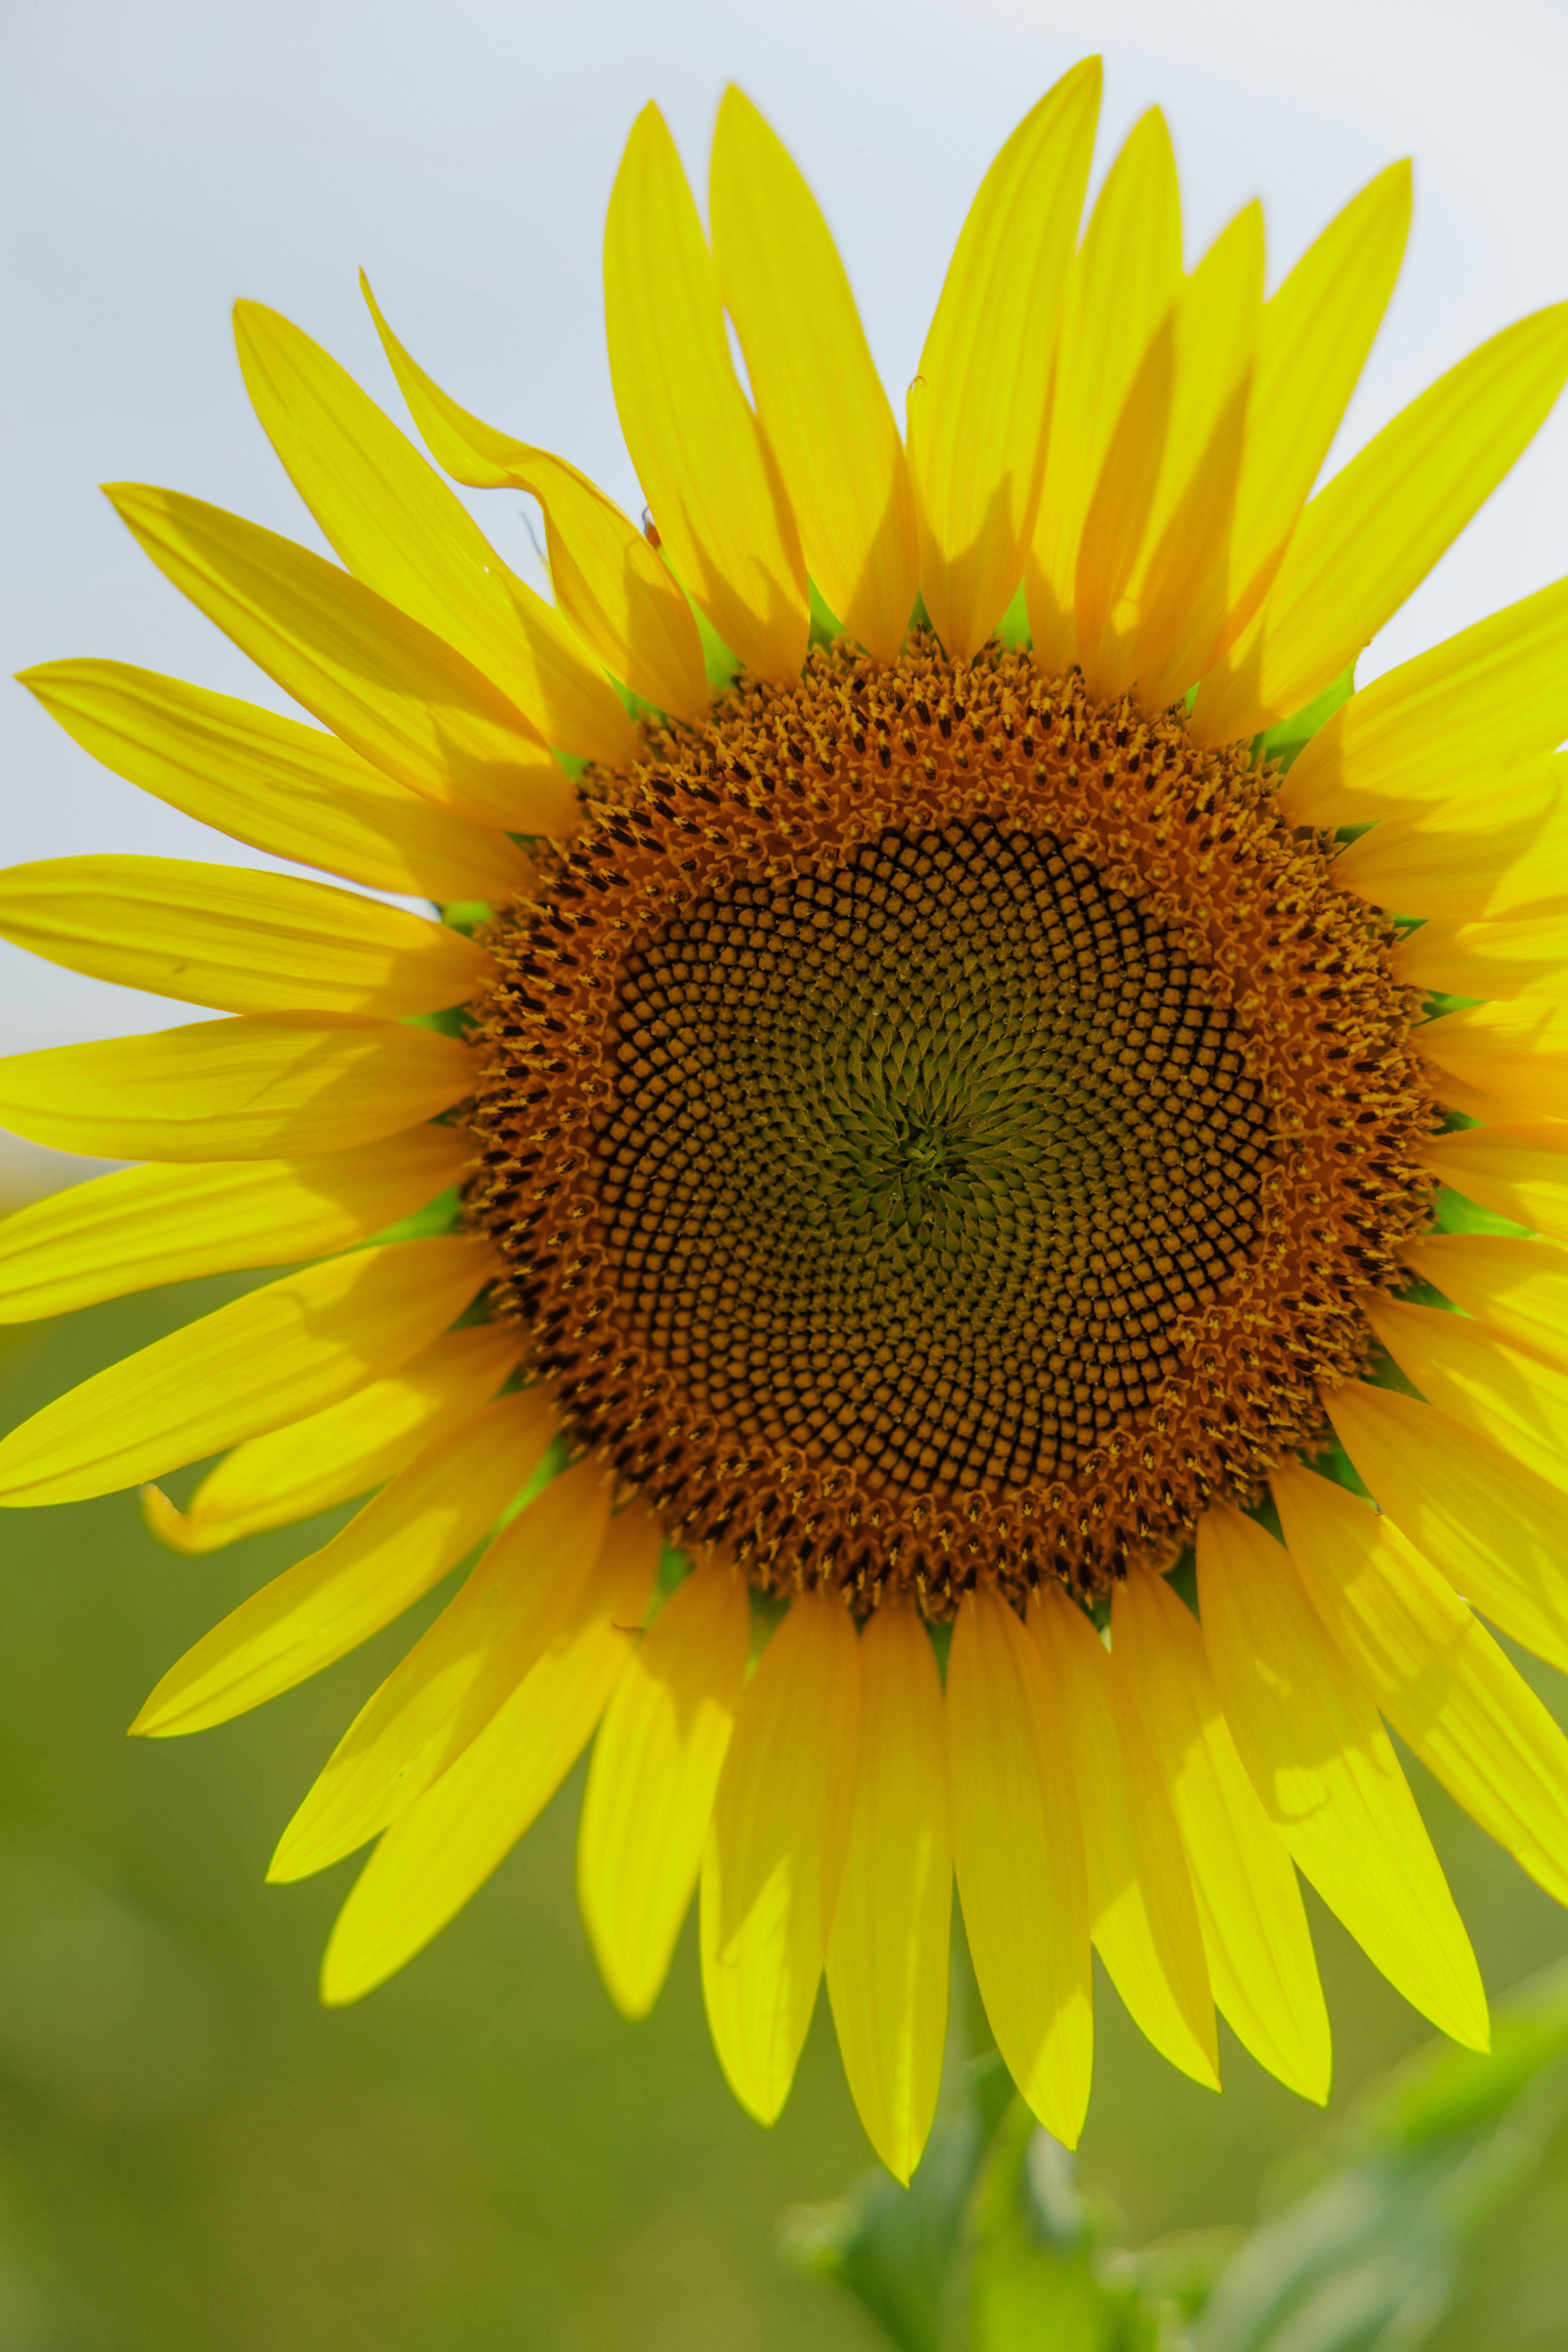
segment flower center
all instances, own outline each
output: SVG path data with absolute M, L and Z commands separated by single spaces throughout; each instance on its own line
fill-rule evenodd
M 1427 1213 L 1415 1153 L 1432 1121 L 1377 919 L 1332 886 L 1320 845 L 1295 839 L 1240 754 L 1196 751 L 1178 721 L 1100 710 L 1016 655 L 952 667 L 925 647 L 889 672 L 844 654 L 815 656 L 797 692 L 752 686 L 727 699 L 706 730 L 658 735 L 634 776 L 595 781 L 588 837 L 563 859 L 544 902 L 506 917 L 494 941 L 505 978 L 487 1009 L 486 1167 L 472 1204 L 507 1258 L 509 1292 L 582 1440 L 605 1448 L 683 1541 L 731 1540 L 763 1581 L 850 1580 L 873 1599 L 889 1579 L 941 1609 L 979 1572 L 1022 1585 L 1047 1569 L 1094 1591 L 1132 1550 L 1170 1555 L 1215 1489 L 1248 1495 L 1272 1461 L 1321 1441 L 1317 1384 L 1360 1370 L 1368 1349 L 1362 1301 L 1396 1279 L 1393 1246 Z

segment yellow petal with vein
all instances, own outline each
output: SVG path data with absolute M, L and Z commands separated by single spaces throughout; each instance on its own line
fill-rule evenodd
M 609 1520 L 610 1490 L 591 1460 L 551 1482 L 489 1547 L 455 1598 L 357 1715 L 286 1830 L 268 1873 L 277 1882 L 309 1875 L 363 1844 L 406 1811 L 493 1720 L 552 1642 L 575 1638 L 584 1622 L 603 1613 L 603 1601 L 590 1596 L 595 1577 L 614 1572 L 629 1538 L 650 1580 L 658 1558 L 645 1513 L 630 1513 L 607 1570 L 599 1560 Z M 540 1398 L 540 1439 L 549 1434 L 548 1401 Z
M 395 1370 L 437 1337 L 468 1304 L 492 1269 L 489 1246 L 463 1237 L 384 1245 L 324 1262 L 251 1292 L 107 1368 L 39 1411 L 0 1443 L 0 1503 L 20 1506 L 52 1504 L 110 1492 L 196 1460 L 343 1397 L 368 1379 Z
M 37 1319 L 157 1285 L 250 1267 L 293 1263 L 350 1247 L 411 1214 L 458 1179 L 472 1153 L 458 1130 L 424 1126 L 361 1151 L 317 1160 L 138 1167 L 91 1180 L 13 1213 L 0 1222 L 0 1323 Z
M 775 459 L 798 527 L 805 562 L 830 610 L 875 657 L 896 661 L 915 602 L 919 561 L 913 492 L 897 426 L 869 352 L 846 274 L 826 223 L 796 165 L 752 104 L 731 84 L 721 102 L 711 157 L 710 210 L 721 292 L 739 334 L 759 422 Z
M 750 1640 L 750 1612 L 744 1580 L 721 1559 L 690 1575 L 665 1605 L 636 1650 L 597 1732 L 579 1824 L 577 1885 L 583 1918 L 606 1986 L 623 2014 L 640 2018 L 652 2008 L 665 1979 L 679 1933 L 697 1885 L 717 1788 L 744 1677 Z
M 1189 1864 L 1215 2003 L 1256 2059 L 1290 2088 L 1321 2105 L 1327 2098 L 1331 2074 L 1331 2033 L 1302 1902 L 1289 1856 L 1245 1771 L 1213 1685 L 1199 1624 L 1163 1578 L 1138 1571 L 1116 1588 L 1111 1636 L 1131 1706 L 1146 1729 L 1168 1788 Z
M 1454 1591 L 1390 1521 L 1334 1483 L 1294 1466 L 1270 1475 L 1285 1535 L 1302 1580 L 1357 1675 L 1399 1735 L 1464 1808 L 1560 1903 L 1568 1903 L 1568 1740 L 1529 1685 Z
M 263 1587 L 193 1646 L 162 1678 L 130 1728 L 141 1737 L 177 1737 L 231 1719 L 308 1678 L 353 1649 L 407 1609 L 470 1551 L 526 1481 L 549 1443 L 554 1421 L 548 1402 L 537 1391 L 485 1404 L 463 1425 L 429 1442 L 327 1545 Z
M 1489 341 L 1429 388 L 1379 433 L 1307 506 L 1258 617 L 1201 688 L 1191 722 L 1195 740 L 1212 744 L 1248 735 L 1300 708 L 1343 671 L 1415 589 L 1530 443 L 1568 377 L 1568 303 L 1537 312 Z
M 43 665 L 20 674 L 20 680 L 92 757 L 157 798 L 254 847 L 384 890 L 449 902 L 500 899 L 532 887 L 532 867 L 500 830 L 473 824 L 405 789 L 331 734 L 228 697 L 121 663 L 76 659 Z
M 31 952 L 102 980 L 237 1013 L 320 1010 L 396 1019 L 463 1003 L 478 992 L 495 970 L 489 957 L 462 934 L 419 916 L 323 883 L 244 868 L 139 856 L 92 856 L 49 860 L 0 870 L 0 936 Z
M 1551 757 L 1527 763 L 1492 782 L 1483 799 L 1458 798 L 1374 824 L 1337 853 L 1333 870 L 1336 884 L 1396 913 L 1439 919 L 1494 918 L 1568 894 L 1568 824 L 1563 815 L 1563 787 L 1568 763 Z
M 1568 1372 L 1506 1346 L 1477 1326 L 1469 1318 L 1423 1307 L 1376 1300 L 1365 1309 L 1372 1330 L 1425 1399 L 1442 1413 L 1485 1436 L 1558 1488 L 1568 1486 Z
M 911 1605 L 882 1603 L 860 1637 L 863 1682 L 862 1728 L 848 1848 L 826 1956 L 827 1985 L 847 2078 L 870 2143 L 894 2177 L 906 2185 L 925 2145 L 936 2108 L 946 2035 L 952 1907 L 952 1867 L 941 1681 L 929 1634 Z
M 329 354 L 280 314 L 251 301 L 235 306 L 236 340 L 247 386 L 262 425 L 308 507 L 347 568 L 384 599 L 455 649 L 529 718 L 545 740 L 585 758 L 621 764 L 637 753 L 636 735 L 611 686 L 557 614 L 508 568 L 459 501 L 398 429 Z
M 1568 1004 L 1525 997 L 1517 1001 L 1480 1004 L 1424 1024 L 1414 1034 L 1419 1051 L 1438 1068 L 1487 1093 L 1513 1114 L 1568 1120 Z
M 1066 2146 L 1076 2146 L 1087 2106 L 1092 2064 L 1092 2006 L 1084 1842 L 1072 1755 L 1043 1652 L 1005 1601 L 984 1590 L 964 1598 L 954 1626 L 946 1684 L 949 1770 L 954 1863 L 969 1946 L 987 2017 L 1013 2080 L 1037 2116 Z
M 861 1668 L 852 1619 L 838 1599 L 826 1593 L 797 1594 L 742 1695 L 718 1790 L 701 1874 L 700 1937 L 705 2003 L 716 2053 L 737 2099 L 761 2123 L 773 2122 L 787 2096 L 811 2017 L 837 1896 L 851 1814 L 860 1728 Z
M 527 833 L 570 834 L 578 823 L 577 797 L 532 723 L 459 654 L 371 590 L 314 552 L 208 504 L 149 486 L 121 483 L 105 487 L 119 514 L 164 575 L 288 693 L 365 759 L 411 791 L 472 820 Z
M 202 1481 L 184 1513 L 176 1509 L 155 1486 L 142 1489 L 143 1516 L 157 1539 L 187 1557 L 204 1555 L 251 1534 L 303 1520 L 386 1483 L 418 1452 L 466 1422 L 491 1397 L 515 1366 L 520 1341 L 513 1327 L 496 1323 L 466 1327 L 444 1334 L 394 1374 L 369 1381 L 336 1404 L 239 1444 Z
M 1387 1516 L 1474 1606 L 1518 1642 L 1560 1667 L 1568 1667 L 1568 1496 L 1448 1416 L 1405 1394 L 1353 1382 L 1324 1391 L 1325 1409 L 1346 1454 Z
M 1131 2014 L 1154 2046 L 1182 2071 L 1210 2088 L 1220 2087 L 1214 2007 L 1192 1884 L 1165 1786 L 1124 1682 L 1089 1619 L 1054 1581 L 1041 1586 L 1030 1607 L 1029 1628 L 1045 1647 L 1072 1753 L 1083 1822 L 1091 1938 Z
M 1393 969 L 1404 984 L 1464 996 L 1506 1001 L 1524 994 L 1559 1003 L 1568 995 L 1568 950 L 1563 917 L 1554 914 L 1500 922 L 1462 923 L 1430 921 L 1405 936 L 1393 953 Z
M 452 478 L 479 488 L 513 487 L 537 498 L 544 512 L 551 579 L 559 607 L 612 674 L 662 711 L 695 722 L 705 717 L 710 703 L 700 636 L 684 593 L 637 525 L 579 470 L 554 455 L 501 434 L 459 406 L 420 369 L 387 326 L 362 274 L 362 287 L 404 396 L 431 452 Z
M 725 644 L 757 674 L 786 684 L 798 677 L 810 619 L 806 579 L 796 527 L 770 454 L 731 364 L 716 274 L 673 142 L 656 107 L 648 105 L 635 122 L 612 193 L 605 234 L 605 282 L 610 370 L 622 430 L 664 545 L 682 583 Z
M 1458 1130 L 1426 1140 L 1419 1154 L 1422 1162 L 1446 1184 L 1490 1211 L 1564 1244 L 1568 1239 L 1568 1124 L 1538 1120 Z
M 337 1921 L 322 1967 L 322 1998 L 330 2006 L 354 2000 L 404 1965 L 468 1900 L 548 1802 L 582 1751 L 626 1663 L 647 1602 L 652 1575 L 649 1546 L 607 1553 L 592 1583 L 596 1607 L 551 1645 L 489 1723 L 425 1795 L 384 1834 Z
M 1475 1234 L 1427 1235 L 1404 1244 L 1400 1254 L 1412 1270 L 1483 1325 L 1553 1365 L 1568 1370 L 1568 1263 L 1557 1250 L 1532 1240 Z
M 150 1034 L 40 1051 L 0 1060 L 0 1123 L 35 1141 L 90 1157 L 186 1161 L 316 1156 L 371 1143 L 447 1108 L 473 1088 L 475 1064 L 467 1046 L 430 1029 L 342 1018 L 331 1023 L 278 1015 L 224 1019 Z
M 977 654 L 1006 610 L 1022 577 L 1040 489 L 1053 365 L 1092 152 L 1101 82 L 1100 61 L 1091 58 L 1074 67 L 1039 100 L 1005 142 L 982 182 L 957 243 L 907 403 L 908 449 L 919 517 L 921 590 L 933 626 L 951 657 Z
M 1209 1509 L 1198 1523 L 1197 1573 L 1205 1645 L 1221 1705 L 1254 1786 L 1299 1866 L 1390 1982 L 1440 2029 L 1473 2049 L 1489 2047 L 1488 2005 L 1474 1955 L 1430 1841 L 1375 1706 L 1332 1642 L 1282 1546 L 1257 1522 L 1225 1506 Z
M 1568 581 L 1560 581 L 1440 644 L 1358 691 L 1319 730 L 1288 772 L 1280 802 L 1293 822 L 1338 827 L 1454 795 L 1485 794 L 1492 778 L 1535 755 L 1553 751 L 1568 733 Z
M 1078 658 L 1080 639 L 1097 647 L 1116 592 L 1117 552 L 1134 555 L 1151 510 L 1169 427 L 1174 351 L 1169 319 L 1182 288 L 1182 241 L 1179 189 L 1167 127 L 1158 109 L 1151 109 L 1135 125 L 1104 182 L 1071 273 L 1059 344 L 1037 521 L 1027 567 L 1027 601 L 1037 657 L 1047 668 L 1066 667 Z M 1074 615 L 1080 565 L 1091 604 L 1081 630 Z M 1153 345 L 1151 373 L 1139 379 Z
M 1342 209 L 1290 271 L 1263 311 L 1236 502 L 1229 565 L 1231 599 L 1219 646 L 1229 645 L 1251 619 L 1267 593 L 1357 383 L 1397 278 L 1408 231 L 1411 207 L 1411 167 L 1402 161 L 1387 168 Z

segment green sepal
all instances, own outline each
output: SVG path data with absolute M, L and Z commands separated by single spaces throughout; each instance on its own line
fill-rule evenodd
M 1307 744 L 1328 719 L 1350 698 L 1354 690 L 1354 661 L 1317 697 L 1296 712 L 1254 738 L 1252 747 L 1253 765 L 1258 765 L 1266 760 L 1274 762 L 1282 771 L 1287 771 Z

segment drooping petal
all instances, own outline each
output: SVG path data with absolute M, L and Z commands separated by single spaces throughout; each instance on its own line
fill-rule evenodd
M 1424 1024 L 1415 1035 L 1420 1050 L 1436 1066 L 1492 1097 L 1516 1117 L 1542 1116 L 1568 1120 L 1568 1004 L 1528 998 L 1510 1002 L 1479 1004 Z
M 1282 787 L 1281 804 L 1293 822 L 1334 826 L 1401 812 L 1414 803 L 1437 802 L 1452 794 L 1485 793 L 1492 779 L 1533 756 L 1552 751 L 1568 736 L 1568 583 L 1565 579 L 1485 619 L 1362 688 L 1319 730 L 1292 765 Z
M 672 1595 L 638 1646 L 598 1729 L 579 1825 L 577 1883 L 583 1918 L 607 1988 L 624 2015 L 643 2017 L 657 2000 L 699 1877 L 717 1788 L 745 1674 L 752 1622 L 744 1581 L 731 1565 L 721 1559 L 695 1571 Z
M 460 655 L 358 581 L 307 549 L 204 502 L 149 486 L 121 483 L 105 487 L 118 513 L 164 574 L 285 691 L 363 757 L 412 792 L 472 820 L 527 833 L 571 833 L 579 820 L 576 796 L 533 724 Z
M 883 1603 L 869 1620 L 860 1642 L 863 1679 L 862 1729 L 848 1846 L 826 1956 L 826 1978 L 846 2075 L 868 2137 L 889 2171 L 906 2185 L 921 2155 L 935 2114 L 946 2034 L 952 1903 L 952 1865 L 941 1681 L 929 1635 L 912 1606 Z
M 1568 1903 L 1568 1740 L 1529 1685 L 1450 1587 L 1389 1521 L 1339 1485 L 1294 1466 L 1270 1475 L 1285 1534 L 1302 1580 L 1360 1678 L 1400 1736 L 1465 1809 L 1560 1903 Z
M 734 374 L 729 354 L 716 273 L 673 142 L 656 107 L 648 105 L 633 127 L 610 199 L 605 249 L 606 325 L 612 382 L 622 430 L 661 538 L 680 580 L 726 646 L 762 677 L 793 684 L 804 660 L 809 625 L 808 588 L 795 524 L 765 442 Z
M 1198 1623 L 1163 1579 L 1140 1571 L 1118 1585 L 1113 1606 L 1112 1639 L 1133 1706 L 1147 1729 L 1170 1793 L 1191 1871 L 1215 2003 L 1259 2063 L 1300 2095 L 1321 2105 L 1328 2095 L 1331 2070 L 1330 2030 L 1306 1917 L 1290 1858 L 1246 1773 L 1215 1691 Z
M 1173 310 L 1182 288 L 1182 241 L 1179 189 L 1168 131 L 1159 109 L 1150 109 L 1134 127 L 1104 182 L 1071 273 L 1061 332 L 1037 520 L 1027 570 L 1027 603 L 1037 656 L 1047 668 L 1067 667 L 1079 657 L 1079 634 L 1074 615 L 1081 554 L 1087 578 L 1097 570 L 1112 526 L 1102 513 L 1096 517 L 1100 545 L 1084 541 L 1101 481 L 1131 477 L 1146 503 L 1131 527 L 1135 547 L 1153 498 L 1169 425 L 1173 341 L 1133 445 L 1116 446 L 1119 426 L 1146 357 Z M 1099 600 L 1087 633 L 1097 645 L 1110 591 Z
M 375 1247 L 323 1262 L 250 1293 L 110 1366 L 39 1411 L 0 1443 L 0 1504 L 33 1507 L 103 1494 L 162 1474 L 326 1405 L 378 1375 L 393 1371 L 433 1340 L 467 1305 L 492 1270 L 489 1245 L 468 1238 L 445 1238 Z
M 848 1835 L 859 1735 L 861 1667 L 852 1620 L 837 1598 L 807 1591 L 795 1598 L 743 1695 L 719 1786 L 701 1874 L 700 1918 L 703 1987 L 710 2027 L 721 2066 L 742 2106 L 765 2124 L 775 2119 L 787 2097 L 812 2013 L 827 1945 Z
M 1390 1982 L 1440 2029 L 1471 2048 L 1489 2046 L 1488 2005 L 1473 1951 L 1419 1813 L 1373 1701 L 1354 1677 L 1294 1571 L 1289 1554 L 1258 1523 L 1223 1505 L 1205 1512 L 1197 1535 L 1197 1574 L 1205 1645 L 1221 1705 L 1254 1786 L 1299 1866 Z
M 528 718 L 547 741 L 584 757 L 619 765 L 637 754 L 636 736 L 611 686 L 558 614 L 505 565 L 457 498 L 397 428 L 329 354 L 282 315 L 253 301 L 235 305 L 236 341 L 247 390 L 264 428 L 308 507 L 348 569 L 393 605 L 454 648 Z
M 1508 1000 L 1525 994 L 1559 1003 L 1568 995 L 1568 959 L 1564 953 L 1564 924 L 1560 914 L 1499 922 L 1463 923 L 1427 921 L 1401 940 L 1391 959 L 1394 976 L 1405 984 L 1468 997 Z
M 459 406 L 420 369 L 389 329 L 362 273 L 362 288 L 411 414 L 432 453 L 452 478 L 479 488 L 513 487 L 536 498 L 544 510 L 552 584 L 560 608 L 610 672 L 637 694 L 671 716 L 698 722 L 710 705 L 700 635 L 684 594 L 654 548 L 632 521 L 580 471 L 560 457 L 501 434 Z
M 1074 67 L 1038 101 L 1005 144 L 982 182 L 955 248 L 907 401 L 908 449 L 920 528 L 921 590 L 934 627 L 951 658 L 976 654 L 1007 609 L 1022 576 L 1040 489 L 1053 364 L 1093 146 L 1101 81 L 1100 61 L 1091 58 Z
M 466 1326 L 444 1334 L 394 1374 L 369 1381 L 335 1404 L 237 1445 L 204 1479 L 184 1512 L 177 1510 L 155 1486 L 142 1490 L 142 1515 L 157 1539 L 179 1553 L 199 1557 L 255 1533 L 304 1520 L 386 1483 L 420 1451 L 467 1422 L 494 1394 L 516 1364 L 519 1336 L 508 1324 Z
M 249 845 L 377 888 L 448 902 L 500 900 L 531 887 L 532 867 L 502 831 L 471 823 L 399 785 L 331 733 L 174 678 L 106 660 L 73 660 L 43 665 L 20 674 L 21 681 L 83 748 L 110 769 L 163 802 Z
M 1568 1125 L 1537 1120 L 1458 1130 L 1425 1141 L 1421 1154 L 1422 1163 L 1453 1189 L 1494 1213 L 1564 1243 L 1568 1238 Z
M 466 1045 L 426 1028 L 342 1018 L 331 1022 L 276 1015 L 216 1020 L 145 1034 L 48 1049 L 0 1060 L 0 1120 L 14 1131 L 57 1149 L 99 1158 L 183 1161 L 311 1157 L 369 1144 L 437 1115 L 472 1090 L 476 1065 Z
M 1030 1629 L 1045 1646 L 1074 1762 L 1083 1822 L 1091 1938 L 1121 1998 L 1148 2039 L 1183 2072 L 1209 2087 L 1220 2087 L 1214 2007 L 1191 1879 L 1166 1789 L 1135 1708 L 1128 1704 L 1124 1680 L 1083 1612 L 1053 1580 L 1042 1584 L 1030 1610 Z
M 193 1646 L 163 1677 L 131 1727 L 139 1736 L 182 1736 L 231 1719 L 293 1686 L 343 1656 L 412 1605 L 471 1550 L 527 1480 L 550 1442 L 555 1420 L 548 1399 L 536 1390 L 487 1403 L 461 1428 L 429 1444 L 326 1545 L 260 1589 Z
M 395 907 L 321 883 L 246 868 L 158 858 L 99 855 L 47 860 L 0 870 L 0 936 L 39 956 L 99 979 L 237 1013 L 312 1011 L 396 1019 L 467 1002 L 495 969 L 488 954 L 458 931 Z
M 1373 1332 L 1430 1404 L 1528 1465 L 1551 1486 L 1568 1486 L 1568 1373 L 1503 1344 L 1468 1318 L 1426 1307 L 1378 1300 L 1365 1309 Z
M 616 1526 L 614 1552 L 604 1559 L 611 1493 L 597 1466 L 587 1460 L 548 1484 L 489 1547 L 455 1598 L 361 1710 L 283 1833 L 268 1874 L 277 1882 L 305 1876 L 352 1853 L 404 1814 L 485 1730 L 552 1645 L 569 1645 L 603 1606 L 596 1595 L 606 1576 L 617 1580 L 628 1545 L 651 1579 L 658 1551 L 646 1512 L 633 1510 Z
M 1483 1325 L 1552 1364 L 1568 1370 L 1568 1264 L 1556 1250 L 1533 1241 L 1479 1234 L 1426 1234 L 1405 1244 L 1400 1253 L 1412 1270 Z
M 1343 671 L 1406 599 L 1530 443 L 1568 377 L 1568 303 L 1535 313 L 1482 345 L 1400 413 L 1314 499 L 1303 513 L 1258 618 L 1201 687 L 1191 723 L 1194 740 L 1212 744 L 1247 736 L 1300 708 Z
M 353 1246 L 411 1214 L 459 1178 L 471 1154 L 466 1137 L 453 1129 L 426 1125 L 368 1148 L 316 1160 L 236 1162 L 129 1169 L 94 1179 L 12 1213 L 0 1223 L 0 1322 L 19 1322 L 58 1314 L 157 1285 L 250 1267 L 295 1263 Z
M 913 492 L 897 425 L 869 352 L 846 274 L 821 212 L 787 151 L 752 103 L 731 84 L 721 102 L 711 157 L 710 209 L 720 289 L 740 339 L 760 425 L 775 460 L 798 527 L 806 565 L 831 611 L 875 657 L 890 664 L 899 655 L 918 588 L 919 562 Z
M 324 1959 L 321 1993 L 330 2006 L 355 2000 L 403 1966 L 466 1904 L 548 1802 L 583 1749 L 625 1666 L 649 1596 L 658 1548 L 607 1545 L 579 1619 L 550 1646 L 504 1706 L 437 1781 L 384 1833 L 339 1916 Z
M 1351 1382 L 1324 1391 L 1325 1410 L 1350 1459 L 1387 1516 L 1476 1608 L 1526 1647 L 1562 1668 L 1568 1664 L 1568 1496 L 1447 1415 L 1403 1393 Z
M 945 1688 L 954 1864 L 969 1945 L 987 2016 L 1013 2080 L 1040 2122 L 1067 2146 L 1076 2146 L 1087 2107 L 1092 2063 L 1092 2007 L 1084 1837 L 1069 1742 L 1051 1689 L 1044 1654 L 1005 1601 L 984 1590 L 965 1597 L 954 1625 Z

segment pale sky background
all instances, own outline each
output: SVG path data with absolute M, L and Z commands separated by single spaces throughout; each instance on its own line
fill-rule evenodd
M 1568 0 L 7 0 L 0 24 L 0 185 L 4 190 L 4 673 L 53 656 L 108 655 L 289 707 L 141 555 L 94 486 L 121 477 L 177 487 L 325 549 L 248 408 L 229 335 L 228 304 L 241 293 L 279 307 L 321 340 L 405 423 L 355 284 L 363 262 L 396 331 L 439 381 L 490 422 L 576 460 L 635 512 L 642 503 L 617 433 L 604 352 L 599 256 L 605 204 L 625 132 L 649 96 L 665 110 L 702 201 L 710 127 L 725 81 L 739 80 L 791 146 L 837 236 L 883 375 L 900 411 L 952 244 L 984 167 L 1024 110 L 1078 56 L 1100 48 L 1108 72 L 1097 176 L 1134 118 L 1156 100 L 1167 112 L 1183 175 L 1189 261 L 1245 200 L 1264 198 L 1273 282 L 1335 210 L 1392 157 L 1416 159 L 1416 216 L 1405 273 L 1330 468 L 1472 345 L 1531 309 L 1568 296 Z M 99 769 L 15 686 L 2 694 L 5 862 L 96 849 L 269 864 Z M 1568 402 L 1494 499 L 1363 661 L 1363 679 L 1568 570 Z M 200 1012 L 87 981 L 0 945 L 0 1051 L 200 1019 Z M 470 502 L 508 559 L 534 577 L 521 498 L 476 493 Z

